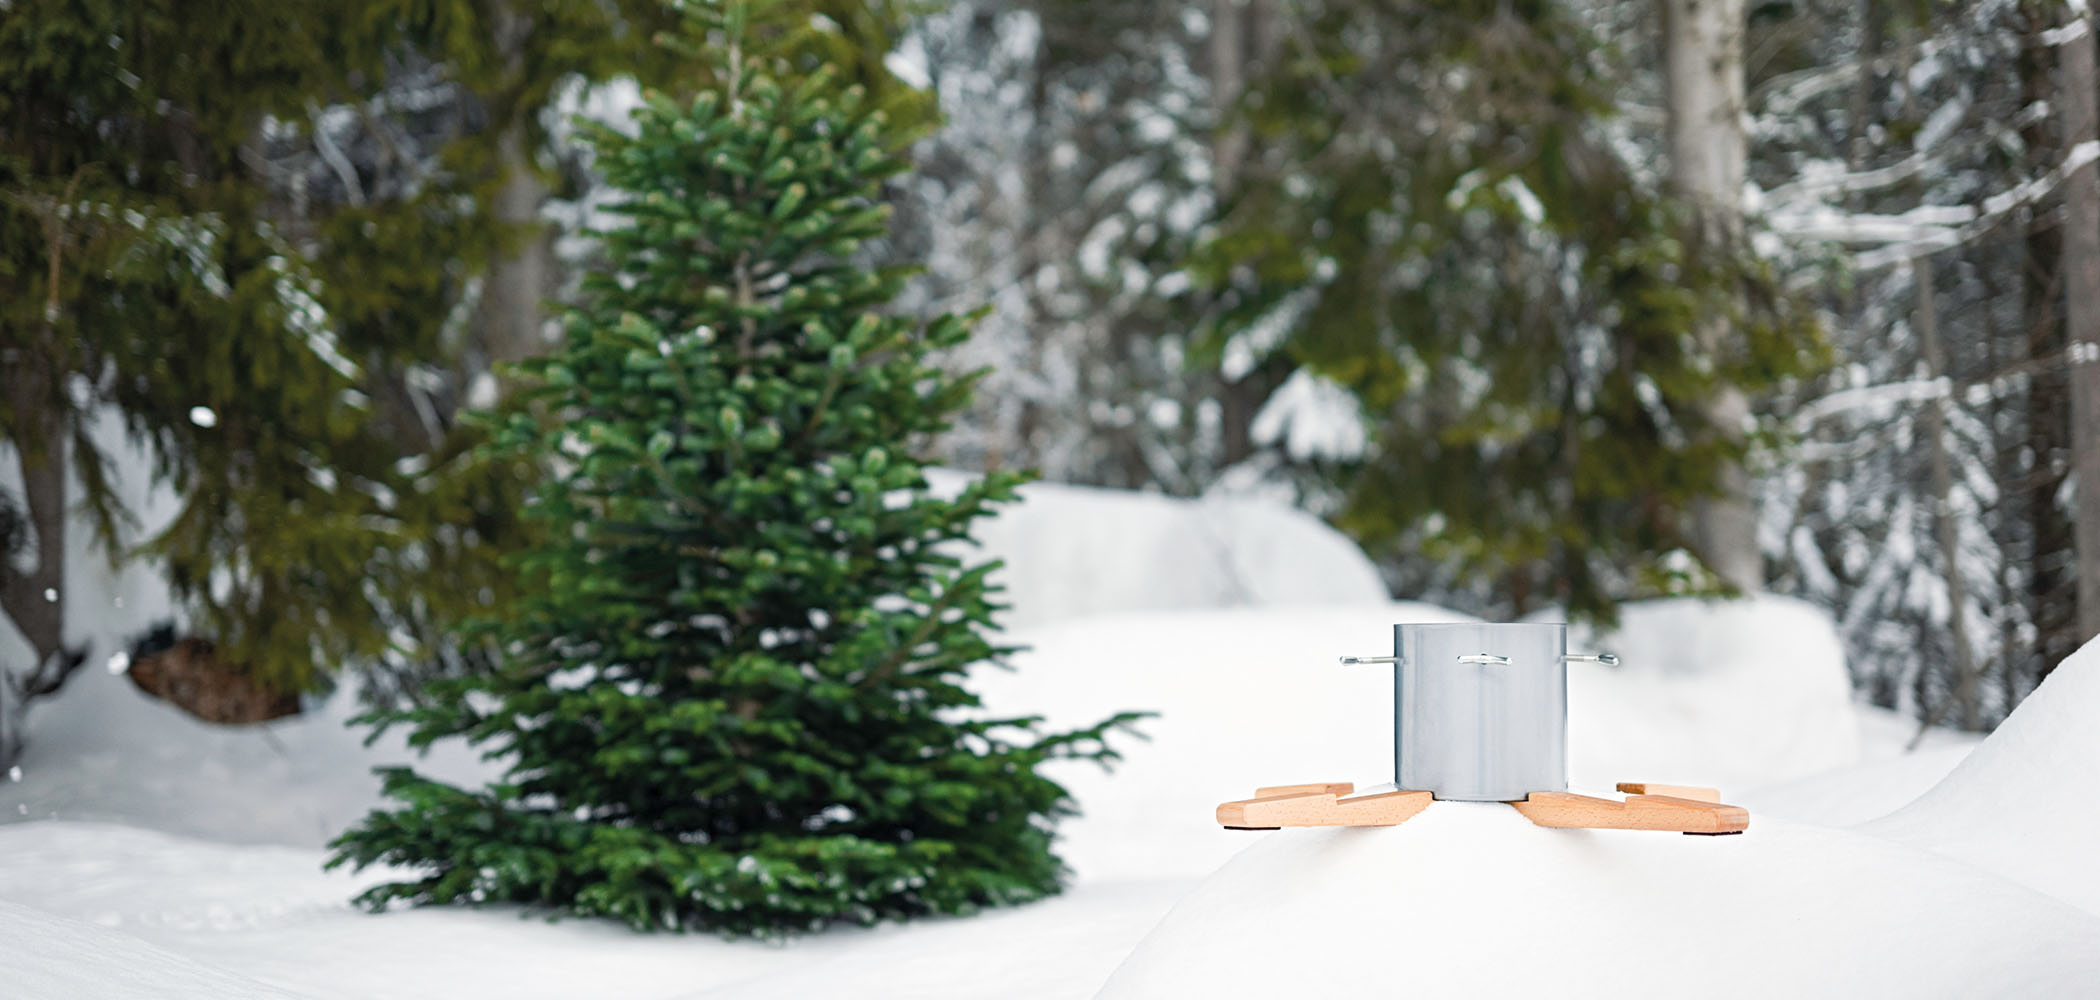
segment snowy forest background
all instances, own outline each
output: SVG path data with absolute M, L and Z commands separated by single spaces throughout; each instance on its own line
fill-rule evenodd
M 987 370 L 972 410 L 923 449 L 956 470 L 1035 469 L 1047 480 L 1190 496 L 1277 495 L 1331 520 L 1377 560 L 1394 594 L 1500 619 L 1556 608 L 1607 622 L 1623 600 L 1761 589 L 1803 597 L 1836 617 L 1859 691 L 1921 722 L 1987 731 L 2100 626 L 2100 213 L 2092 37 L 2083 8 L 2060 3 L 1212 0 L 905 4 L 807 0 L 810 39 L 900 116 L 930 129 L 888 191 L 898 234 L 868 262 L 924 264 L 899 311 L 989 310 L 945 364 Z M 572 118 L 622 123 L 646 88 L 679 89 L 680 61 L 648 41 L 667 14 L 655 1 L 388 0 L 365 4 L 242 0 L 205 19 L 156 4 L 0 2 L 0 437 L 0 604 L 33 653 L 0 684 L 0 757 L 20 752 L 24 707 L 59 690 L 105 611 L 67 600 L 69 531 L 166 578 L 174 625 L 150 650 L 189 636 L 201 660 L 262 702 L 356 677 L 373 698 L 411 699 L 430 677 L 473 671 L 487 652 L 456 640 L 456 624 L 506 599 L 495 556 L 516 541 L 521 469 L 475 464 L 473 412 L 503 396 L 502 365 L 544 352 L 595 255 L 604 198 Z M 161 483 L 162 510 L 139 510 L 122 477 Z

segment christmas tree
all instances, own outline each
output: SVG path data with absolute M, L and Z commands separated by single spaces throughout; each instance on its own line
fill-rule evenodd
M 492 632 L 506 656 L 493 673 L 439 684 L 427 705 L 370 718 L 411 727 L 414 744 L 464 737 L 508 763 L 507 779 L 482 790 L 460 789 L 400 768 L 383 772 L 397 807 L 374 812 L 336 841 L 333 864 L 394 863 L 424 874 L 367 891 L 362 902 L 518 902 L 622 919 L 638 927 L 766 933 L 1023 902 L 1057 891 L 1063 868 L 1050 850 L 1053 820 L 1072 811 L 1067 792 L 1036 769 L 1050 758 L 1113 759 L 1103 738 L 1129 715 L 1074 732 L 1043 733 L 1036 718 L 990 718 L 963 684 L 968 670 L 1012 651 L 995 643 L 993 565 L 960 560 L 972 521 L 1012 496 L 1022 477 L 995 471 L 948 500 L 931 495 L 909 444 L 941 430 L 970 396 L 970 380 L 945 375 L 928 356 L 967 337 L 967 320 L 947 315 L 928 323 L 883 313 L 906 273 L 857 265 L 856 248 L 887 230 L 880 190 L 908 136 L 824 67 L 791 66 L 792 27 L 737 6 L 688 12 L 693 30 L 673 44 L 710 67 L 707 84 L 688 104 L 651 94 L 630 136 L 601 127 L 590 136 L 629 224 L 601 234 L 608 260 L 568 319 L 566 348 L 522 367 L 533 387 L 513 397 L 550 419 L 513 412 L 496 442 L 554 470 L 529 511 L 543 540 L 518 560 L 522 599 Z

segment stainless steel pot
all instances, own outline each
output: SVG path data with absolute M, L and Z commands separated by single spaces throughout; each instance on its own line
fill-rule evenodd
M 1616 665 L 1613 654 L 1571 655 L 1566 652 L 1567 625 L 1551 623 L 1396 624 L 1392 656 L 1342 657 L 1342 663 L 1391 663 L 1395 673 L 1395 783 L 1399 788 L 1431 791 L 1436 798 L 1469 801 L 1518 801 L 1532 792 L 1566 790 L 1567 661 L 1588 661 Z

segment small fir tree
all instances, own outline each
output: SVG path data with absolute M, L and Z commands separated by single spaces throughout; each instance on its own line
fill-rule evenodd
M 1036 769 L 1050 758 L 1113 759 L 1103 737 L 1129 715 L 1075 732 L 1043 734 L 1034 718 L 986 718 L 962 683 L 969 668 L 1012 651 L 993 642 L 992 564 L 968 565 L 955 555 L 974 519 L 1013 495 L 1021 476 L 994 472 L 950 500 L 929 495 L 921 467 L 900 445 L 940 431 L 969 397 L 971 380 L 944 375 L 927 357 L 966 338 L 966 320 L 946 315 L 928 323 L 882 314 L 905 272 L 853 266 L 855 248 L 886 231 L 881 179 L 897 172 L 906 135 L 821 65 L 803 75 L 774 53 L 795 51 L 791 32 L 731 8 L 691 11 L 696 41 L 671 43 L 710 65 L 709 84 L 686 106 L 652 94 L 631 137 L 600 128 L 590 138 L 632 224 L 603 234 L 609 267 L 587 284 L 587 305 L 568 316 L 566 348 L 523 367 L 538 386 L 519 394 L 558 419 L 553 427 L 513 414 L 498 442 L 558 469 L 530 511 L 546 540 L 519 560 L 523 598 L 494 636 L 508 655 L 493 674 L 439 684 L 429 705 L 370 718 L 411 726 L 415 745 L 461 736 L 508 761 L 507 780 L 474 792 L 395 768 L 383 774 L 400 807 L 375 812 L 336 841 L 332 865 L 383 862 L 422 870 L 422 878 L 373 888 L 362 902 L 520 902 L 621 919 L 641 928 L 702 928 L 760 934 L 1028 901 L 1058 890 L 1062 867 L 1051 851 L 1051 822 L 1072 810 L 1067 792 Z

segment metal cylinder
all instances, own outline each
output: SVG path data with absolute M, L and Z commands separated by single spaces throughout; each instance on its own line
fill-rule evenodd
M 1567 787 L 1566 754 L 1567 698 L 1566 673 L 1566 625 L 1553 623 L 1395 624 L 1395 778 L 1398 788 L 1430 791 L 1439 799 L 1474 801 L 1517 801 L 1536 791 L 1561 791 Z

